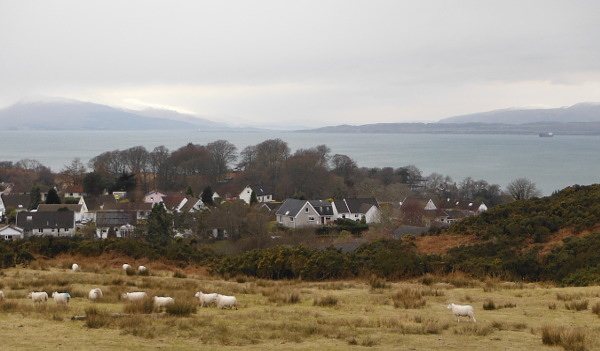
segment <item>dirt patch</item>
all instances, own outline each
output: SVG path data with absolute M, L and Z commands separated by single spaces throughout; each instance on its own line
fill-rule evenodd
M 415 243 L 419 254 L 445 254 L 449 249 L 465 245 L 470 245 L 482 242 L 482 240 L 473 235 L 453 235 L 443 234 L 436 236 L 423 236 L 415 238 Z

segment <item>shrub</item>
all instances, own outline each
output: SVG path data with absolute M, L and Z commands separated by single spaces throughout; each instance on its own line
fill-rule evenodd
M 565 308 L 568 310 L 573 310 L 577 311 L 586 310 L 588 309 L 588 300 L 579 300 L 581 301 L 577 301 L 565 302 Z
M 166 310 L 167 314 L 177 316 L 188 316 L 192 314 L 196 313 L 198 303 L 192 300 L 187 300 L 175 300 L 175 302 L 166 306 Z
M 483 309 L 486 310 L 495 310 L 496 308 L 495 302 L 490 299 L 487 299 L 483 304 Z
M 152 297 L 147 297 L 141 300 L 130 302 L 124 306 L 124 312 L 134 314 L 150 314 L 154 312 L 154 305 Z
M 315 299 L 313 305 L 317 306 L 326 307 L 333 307 L 337 305 L 338 303 L 338 298 L 333 296 L 327 296 L 317 299 L 318 298 Z
M 568 351 L 583 351 L 587 350 L 585 343 L 586 335 L 585 331 L 581 329 L 549 326 L 543 326 L 541 331 L 542 333 L 542 341 L 544 345 L 553 346 L 561 346 Z
M 394 307 L 407 309 L 420 308 L 424 307 L 426 304 L 426 299 L 422 296 L 424 296 L 423 290 L 418 288 L 408 287 L 403 287 L 395 293 L 392 297 Z
M 187 275 L 180 271 L 177 271 L 173 273 L 173 277 L 176 278 L 180 278 L 184 279 L 187 278 Z

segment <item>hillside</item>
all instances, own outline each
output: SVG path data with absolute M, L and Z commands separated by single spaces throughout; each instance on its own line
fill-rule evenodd
M 214 128 L 217 124 L 213 122 L 199 119 L 195 122 L 190 116 L 182 115 L 172 111 L 171 115 L 179 118 L 166 118 L 167 113 L 163 110 L 160 114 L 155 111 L 145 112 L 126 111 L 104 105 L 75 101 L 54 101 L 52 102 L 39 102 L 19 103 L 4 109 L 0 110 L 0 130 L 144 130 L 177 129 L 198 129 L 203 126 Z

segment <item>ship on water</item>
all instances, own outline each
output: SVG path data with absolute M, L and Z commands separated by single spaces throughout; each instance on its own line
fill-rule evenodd
M 539 137 L 552 137 L 555 135 L 551 132 L 541 132 L 543 133 L 539 133 Z

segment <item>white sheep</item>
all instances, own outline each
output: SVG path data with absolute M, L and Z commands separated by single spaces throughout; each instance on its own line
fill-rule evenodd
M 139 301 L 142 300 L 147 297 L 147 294 L 144 292 L 127 292 L 129 293 L 124 293 L 122 296 L 123 299 L 131 302 L 135 301 Z
M 203 293 L 199 290 L 195 295 L 196 298 L 198 298 L 201 307 L 207 306 L 211 304 L 215 304 L 217 299 L 218 295 L 217 293 Z
M 125 271 L 125 272 L 132 267 L 128 264 L 123 264 L 122 267 L 123 271 Z
M 76 263 L 72 264 L 72 268 L 71 266 L 72 271 L 77 272 L 79 271 L 79 265 Z
M 55 291 L 55 292 L 52 293 L 52 296 L 56 304 L 60 304 L 67 305 L 69 302 L 71 297 L 69 293 L 60 293 Z
M 147 273 L 147 268 L 144 266 L 142 265 L 138 267 L 138 274 L 142 274 Z
M 159 310 L 164 307 L 166 307 L 169 305 L 174 304 L 174 299 L 171 297 L 164 297 L 154 296 L 153 299 L 153 306 Z
M 5 295 L 3 291 L 1 289 L 0 292 L 0 301 L 1 301 L 5 299 Z
M 235 296 L 230 296 L 222 295 L 218 294 L 216 302 L 217 304 L 217 308 L 222 309 L 226 308 L 232 309 L 234 306 L 237 311 L 238 307 L 237 300 Z
M 454 315 L 457 319 L 457 322 L 460 322 L 460 317 L 466 317 L 472 319 L 475 324 L 476 320 L 474 314 L 474 310 L 472 306 L 468 305 L 457 305 L 453 303 L 452 303 L 447 306 L 447 307 L 450 311 L 451 310 Z
M 94 301 L 96 301 L 103 297 L 103 294 L 101 289 L 99 288 L 95 288 L 91 289 L 88 295 L 89 300 Z
M 42 303 L 40 302 L 46 303 L 48 299 L 48 294 L 45 292 L 30 292 L 27 297 L 28 298 L 33 299 L 31 300 L 35 303 Z

